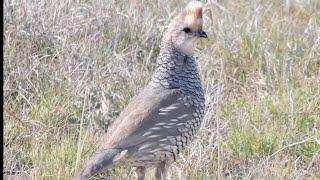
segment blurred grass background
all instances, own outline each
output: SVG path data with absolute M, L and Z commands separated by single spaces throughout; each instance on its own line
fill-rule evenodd
M 4 175 L 5 179 L 71 179 L 83 164 L 97 148 L 102 135 L 107 129 L 109 123 L 114 121 L 129 101 L 148 81 L 155 67 L 155 61 L 159 51 L 159 44 L 163 33 L 170 20 L 188 2 L 183 0 L 167 1 L 126 0 L 66 1 L 51 0 L 43 1 L 4 0 Z M 320 179 L 320 4 L 319 0 L 209 0 L 203 2 L 208 6 L 204 16 L 204 27 L 209 37 L 209 41 L 202 41 L 196 50 L 201 76 L 206 92 L 206 99 L 208 108 L 202 127 L 195 140 L 183 153 L 181 157 L 170 169 L 171 179 Z M 134 168 L 115 168 L 92 179 L 101 179 L 104 175 L 111 179 L 135 179 Z M 147 173 L 147 179 L 154 179 L 152 171 Z

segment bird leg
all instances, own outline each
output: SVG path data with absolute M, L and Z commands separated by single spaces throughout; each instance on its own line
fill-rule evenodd
M 166 163 L 167 162 L 162 162 L 157 166 L 156 170 L 156 174 L 155 175 L 157 180 L 166 180 L 167 173 L 168 167 Z
M 137 180 L 144 180 L 145 176 L 146 168 L 142 166 L 140 166 L 136 168 Z

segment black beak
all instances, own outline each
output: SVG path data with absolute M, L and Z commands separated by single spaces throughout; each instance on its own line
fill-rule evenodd
M 196 31 L 198 32 L 196 33 L 197 37 L 204 38 L 208 38 L 207 34 L 202 30 L 198 30 L 200 31 Z

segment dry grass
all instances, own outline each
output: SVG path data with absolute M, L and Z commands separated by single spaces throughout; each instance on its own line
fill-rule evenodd
M 71 179 L 75 172 L 96 149 L 100 138 L 109 123 L 115 119 L 128 102 L 148 81 L 154 69 L 162 34 L 171 18 L 186 1 L 110 1 L 59 1 L 55 0 L 41 1 L 14 1 L 6 0 L 4 5 L 4 174 L 6 179 Z M 180 159 L 170 169 L 171 179 L 231 179 L 235 178 L 254 179 L 316 179 L 320 177 L 320 0 L 224 0 L 210 3 L 204 17 L 206 30 L 209 36 L 209 41 L 202 42 L 197 51 L 202 79 L 205 87 L 208 108 L 202 128 L 195 141 L 184 152 Z M 106 173 L 111 179 L 131 179 L 135 176 L 132 168 L 117 168 Z M 109 97 L 110 101 L 102 101 L 103 96 Z M 152 173 L 148 172 L 147 179 L 152 179 Z

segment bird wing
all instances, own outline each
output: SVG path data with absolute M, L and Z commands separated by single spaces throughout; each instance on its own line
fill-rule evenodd
M 105 140 L 102 145 L 103 148 L 121 148 L 125 149 L 134 147 L 134 149 L 148 145 L 149 147 L 158 145 L 160 141 L 168 143 L 177 143 L 171 138 L 179 136 L 185 131 L 191 121 L 194 120 L 192 107 L 185 104 L 179 89 L 149 89 L 147 88 L 132 100 L 116 122 L 114 126 L 114 131 L 113 131 L 105 136 Z

